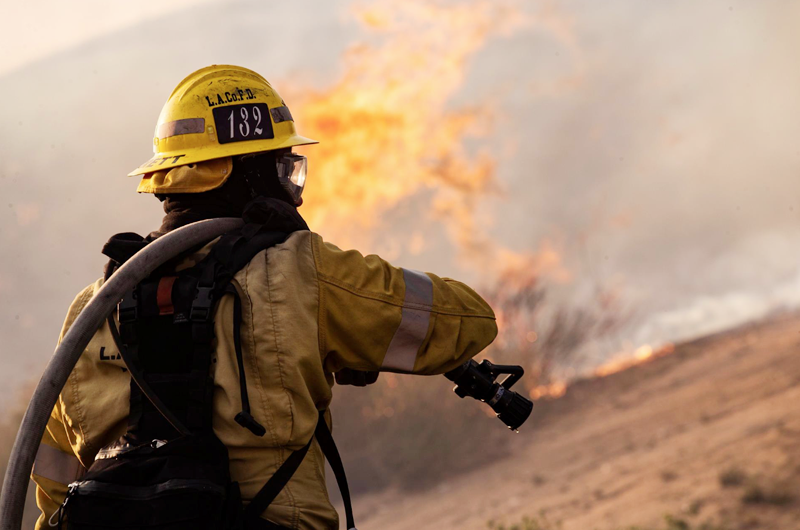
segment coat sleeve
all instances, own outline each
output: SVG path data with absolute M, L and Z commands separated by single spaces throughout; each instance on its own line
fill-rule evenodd
M 59 408 L 57 404 L 51 415 L 36 457 L 31 477 L 36 485 L 36 501 L 41 513 L 35 526 L 36 530 L 51 528 L 48 522 L 64 501 L 67 491 L 67 485 L 80 477 L 83 473 L 84 469 L 78 459 L 72 451 L 63 422 L 58 412 Z
M 497 333 L 495 316 L 490 306 L 473 290 L 462 283 L 428 273 L 395 267 L 375 255 L 364 256 L 356 251 L 342 251 L 313 234 L 313 250 L 319 285 L 319 322 L 320 346 L 326 369 L 334 373 L 344 368 L 367 371 L 386 371 L 424 375 L 440 374 L 453 369 L 478 354 L 493 341 Z
M 39 530 L 51 528 L 49 520 L 64 502 L 69 484 L 82 476 L 85 470 L 73 450 L 61 410 L 61 400 L 59 399 L 52 411 L 38 450 L 32 471 L 31 478 L 36 485 L 36 502 L 41 512 L 34 529 Z M 60 334 L 59 344 L 76 317 L 93 295 L 93 287 L 89 286 L 77 296 L 70 308 Z

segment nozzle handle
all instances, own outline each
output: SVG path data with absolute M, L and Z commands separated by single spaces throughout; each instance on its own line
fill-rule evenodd
M 459 397 L 463 398 L 468 396 L 488 404 L 496 413 L 498 418 L 512 430 L 517 430 L 529 417 L 533 407 L 533 403 L 525 397 L 510 389 L 525 374 L 522 366 L 506 365 L 496 365 L 487 360 L 483 360 L 479 365 L 475 360 L 470 360 L 457 368 L 443 375 L 455 383 L 454 391 Z M 508 375 L 501 383 L 495 382 L 498 375 Z

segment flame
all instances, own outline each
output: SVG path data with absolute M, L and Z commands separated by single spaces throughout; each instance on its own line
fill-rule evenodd
M 604 377 L 653 360 L 659 357 L 673 353 L 675 349 L 673 344 L 668 343 L 655 349 L 650 345 L 646 344 L 635 349 L 632 355 L 628 354 L 613 356 L 611 360 L 597 367 L 593 372 L 596 377 Z
M 463 143 L 467 137 L 484 135 L 494 109 L 488 104 L 447 108 L 447 102 L 463 85 L 468 60 L 495 34 L 510 29 L 508 8 L 485 1 L 449 6 L 410 1 L 396 1 L 375 6 L 355 8 L 355 15 L 377 40 L 352 46 L 345 54 L 343 75 L 335 85 L 323 92 L 310 91 L 299 95 L 300 106 L 296 112 L 303 133 L 321 140 L 320 144 L 304 151 L 316 177 L 308 188 L 304 213 L 311 224 L 346 237 L 354 223 L 363 228 L 377 228 L 383 215 L 404 200 L 427 192 L 447 189 L 458 194 L 474 195 L 489 192 L 495 184 L 494 162 L 487 153 L 468 154 Z
M 673 353 L 676 349 L 672 343 L 667 343 L 655 349 L 647 343 L 635 349 L 632 353 L 622 354 L 613 357 L 612 360 L 594 369 L 591 375 L 596 378 L 602 378 L 654 360 L 660 357 Z M 529 395 L 533 400 L 542 399 L 547 400 L 560 398 L 566 393 L 573 380 L 567 378 L 554 381 L 548 384 L 536 386 L 529 391 Z
M 529 394 L 532 399 L 556 399 L 563 396 L 566 392 L 569 384 L 565 381 L 557 381 L 547 385 L 540 385 L 530 390 Z
M 470 61 L 494 37 L 508 35 L 535 22 L 561 41 L 566 30 L 552 9 L 546 11 L 544 20 L 533 20 L 511 1 L 481 0 L 453 3 L 414 0 L 392 0 L 368 6 L 355 6 L 352 11 L 366 33 L 366 39 L 345 51 L 342 76 L 324 92 L 286 84 L 301 133 L 320 140 L 320 144 L 300 150 L 309 158 L 310 176 L 303 213 L 310 225 L 343 246 L 371 249 L 378 245 L 385 258 L 397 255 L 401 249 L 415 256 L 430 247 L 439 224 L 466 262 L 478 270 L 500 272 L 506 269 L 561 270 L 560 256 L 549 246 L 538 252 L 515 252 L 500 245 L 488 234 L 492 216 L 478 213 L 484 197 L 502 195 L 496 176 L 496 159 L 480 144 L 492 131 L 493 118 L 498 115 L 497 98 L 478 97 L 467 104 L 454 105 L 452 99 L 463 91 Z M 401 247 L 385 236 L 388 222 L 399 215 L 424 220 L 426 233 L 400 235 Z

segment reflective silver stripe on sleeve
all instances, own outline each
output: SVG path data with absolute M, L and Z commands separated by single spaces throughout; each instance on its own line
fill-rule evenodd
M 66 453 L 58 449 L 44 444 L 40 444 L 35 461 L 32 473 L 41 477 L 63 484 L 69 484 L 81 476 L 83 472 L 83 467 L 78 459 L 72 454 Z
M 406 372 L 412 371 L 420 348 L 427 334 L 430 320 L 430 312 L 433 301 L 433 288 L 431 279 L 424 273 L 402 268 L 405 282 L 405 295 L 401 321 L 391 341 L 383 362 L 382 369 L 387 371 Z
M 204 132 L 205 128 L 205 122 L 204 118 L 188 118 L 164 123 L 159 126 L 158 133 L 158 138 L 163 139 L 174 136 Z

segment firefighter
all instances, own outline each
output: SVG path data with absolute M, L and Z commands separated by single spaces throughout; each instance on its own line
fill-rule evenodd
M 441 374 L 458 367 L 489 345 L 497 334 L 494 312 L 477 293 L 462 283 L 427 273 L 395 267 L 376 256 L 338 248 L 308 229 L 298 211 L 306 178 L 306 158 L 292 152 L 293 147 L 317 142 L 298 134 L 291 112 L 274 88 L 259 74 L 237 66 L 215 65 L 196 71 L 183 80 L 170 95 L 157 121 L 153 157 L 129 175 L 142 178 L 137 191 L 156 195 L 166 211 L 161 227 L 144 239 L 145 243 L 187 224 L 217 217 L 241 217 L 254 202 L 260 204 L 260 220 L 287 230 L 288 238 L 258 253 L 230 280 L 241 303 L 239 319 L 233 317 L 235 300 L 229 293 L 221 297 L 213 312 L 214 347 L 209 375 L 214 379 L 210 416 L 214 434 L 228 450 L 230 478 L 239 486 L 242 504 L 246 506 L 293 453 L 310 443 L 307 455 L 261 516 L 266 528 L 339 529 L 338 516 L 327 495 L 323 454 L 319 444 L 311 442 L 321 413 L 330 407 L 334 382 L 363 385 L 374 381 L 379 370 L 418 375 Z M 38 507 L 42 510 L 36 529 L 46 528 L 60 519 L 69 484 L 80 478 L 113 441 L 130 432 L 134 386 L 114 326 L 121 325 L 121 310 L 92 339 L 74 369 L 53 411 L 33 469 Z M 104 282 L 102 278 L 79 293 L 67 313 L 61 337 Z M 184 255 L 173 265 L 176 272 L 194 266 L 212 251 L 215 241 Z M 253 424 L 242 429 L 240 393 L 248 405 Z M 157 296 L 160 309 L 171 303 L 160 282 Z M 241 382 L 246 375 L 247 387 L 243 392 Z

